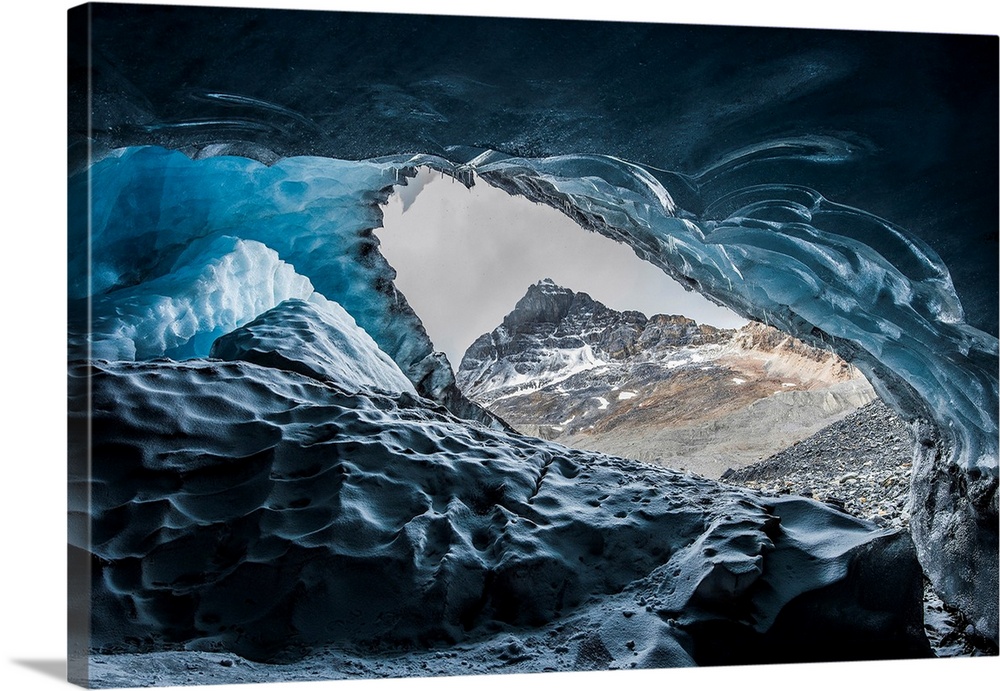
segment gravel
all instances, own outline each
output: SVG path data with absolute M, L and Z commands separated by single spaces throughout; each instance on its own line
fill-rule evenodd
M 765 494 L 795 494 L 813 498 L 832 505 L 853 515 L 870 520 L 883 527 L 907 528 L 909 515 L 906 509 L 910 478 L 913 438 L 909 426 L 881 401 L 875 401 L 802 441 L 758 463 L 736 470 L 728 470 L 720 476 L 722 482 L 749 488 Z

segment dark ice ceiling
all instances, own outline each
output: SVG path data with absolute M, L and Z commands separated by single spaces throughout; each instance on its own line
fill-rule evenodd
M 826 197 L 888 219 L 927 241 L 947 263 L 971 325 L 997 334 L 997 38 L 989 37 L 418 16 L 141 6 L 111 6 L 93 5 L 93 125 L 98 149 L 148 143 L 195 151 L 217 146 L 269 162 L 283 156 L 309 154 L 352 159 L 399 153 L 433 153 L 460 161 L 463 147 L 489 148 L 530 157 L 575 153 L 601 153 L 688 175 L 703 173 L 691 198 L 676 200 L 691 210 L 728 189 L 789 180 L 821 191 Z M 70 55 L 71 90 L 85 91 L 86 54 Z M 82 107 L 71 114 L 71 142 L 84 143 L 87 119 Z

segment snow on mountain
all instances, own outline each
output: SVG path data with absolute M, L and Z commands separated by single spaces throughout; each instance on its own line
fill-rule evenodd
M 709 477 L 763 458 L 809 435 L 875 398 L 868 382 L 853 367 L 829 351 L 815 348 L 765 325 L 754 322 L 738 330 L 718 329 L 681 316 L 655 315 L 649 318 L 637 312 L 617 312 L 584 294 L 566 289 L 546 279 L 534 284 L 497 329 L 480 337 L 468 350 L 457 373 L 457 382 L 465 394 L 522 432 L 574 446 L 692 470 Z

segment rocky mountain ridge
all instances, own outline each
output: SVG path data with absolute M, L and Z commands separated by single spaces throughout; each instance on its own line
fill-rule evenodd
M 610 309 L 585 293 L 575 292 L 546 279 L 534 284 L 495 330 L 478 338 L 467 351 L 457 374 L 458 385 L 465 394 L 519 431 L 572 446 L 659 463 L 717 478 L 727 468 L 753 463 L 819 430 L 875 398 L 870 385 L 851 365 L 830 352 L 810 346 L 766 325 L 753 322 L 740 329 L 719 329 L 679 315 L 652 315 Z

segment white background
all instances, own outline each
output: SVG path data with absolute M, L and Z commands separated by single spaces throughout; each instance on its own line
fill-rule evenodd
M 0 455 L 0 577 L 0 688 L 16 691 L 64 688 L 65 638 L 65 185 L 65 11 L 75 3 L 20 0 L 5 5 L 2 26 L 0 168 L 3 212 L 0 216 L 0 279 L 4 298 L 0 314 L 0 429 L 4 443 Z M 759 25 L 998 34 L 999 8 L 994 0 L 961 0 L 917 4 L 848 0 L 833 2 L 729 2 L 706 0 L 672 3 L 653 11 L 643 0 L 577 1 L 570 6 L 547 0 L 479 4 L 423 0 L 412 3 L 321 0 L 217 2 L 186 1 L 190 5 L 221 5 L 554 17 L 712 24 Z M 307 686 L 287 684 L 206 687 L 220 689 L 356 689 L 404 691 L 456 691 L 470 686 L 493 691 L 515 684 L 526 691 L 568 684 L 594 689 L 610 685 L 640 690 L 670 688 L 712 688 L 726 684 L 766 684 L 775 689 L 864 689 L 962 687 L 1000 678 L 1000 658 L 987 659 L 715 669 L 383 681 L 315 682 Z

